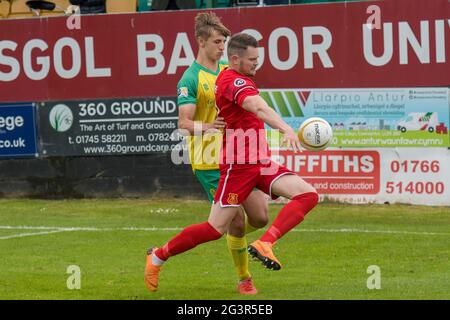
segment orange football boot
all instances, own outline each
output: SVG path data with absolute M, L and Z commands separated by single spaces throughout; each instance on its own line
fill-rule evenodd
M 153 292 L 157 291 L 158 285 L 159 275 L 160 269 L 161 271 L 161 266 L 154 265 L 152 262 L 152 255 L 155 250 L 159 249 L 155 247 L 153 248 L 148 249 L 147 254 L 144 276 L 145 283 L 148 289 Z
M 264 266 L 269 269 L 276 270 L 280 270 L 282 266 L 278 259 L 274 255 L 272 249 L 273 244 L 268 242 L 264 242 L 259 240 L 257 240 L 248 246 L 248 251 L 252 257 L 256 258 L 261 261 Z

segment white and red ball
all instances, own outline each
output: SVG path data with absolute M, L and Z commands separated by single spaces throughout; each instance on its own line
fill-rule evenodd
M 306 149 L 312 151 L 320 151 L 326 149 L 331 142 L 333 137 L 333 132 L 332 128 L 329 123 L 325 120 L 321 118 L 317 117 L 312 117 L 303 121 L 298 131 L 298 136 L 302 146 Z

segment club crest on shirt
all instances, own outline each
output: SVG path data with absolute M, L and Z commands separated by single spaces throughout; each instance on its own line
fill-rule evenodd
M 246 84 L 246 81 L 244 79 L 238 78 L 234 81 L 234 85 L 237 87 L 240 87 Z
M 188 88 L 186 87 L 180 87 L 178 90 L 178 97 L 188 97 Z
M 232 205 L 234 205 L 238 204 L 238 194 L 233 193 L 229 193 L 228 196 L 227 202 Z

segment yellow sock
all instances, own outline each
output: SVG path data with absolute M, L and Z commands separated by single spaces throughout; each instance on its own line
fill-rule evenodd
M 249 272 L 248 263 L 247 241 L 245 237 L 240 238 L 232 236 L 227 233 L 226 239 L 227 237 L 227 243 L 228 247 L 233 259 L 238 275 L 240 280 L 244 280 L 250 278 L 251 276 Z
M 247 216 L 245 216 L 245 234 L 248 234 L 257 230 L 259 229 L 257 228 L 256 228 L 249 224 Z

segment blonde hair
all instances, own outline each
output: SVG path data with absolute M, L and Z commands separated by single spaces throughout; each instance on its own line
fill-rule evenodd
M 195 20 L 195 36 L 196 38 L 200 37 L 206 40 L 212 35 L 213 30 L 214 30 L 220 33 L 227 38 L 231 34 L 230 30 L 223 25 L 219 17 L 213 12 L 203 12 L 196 15 Z

